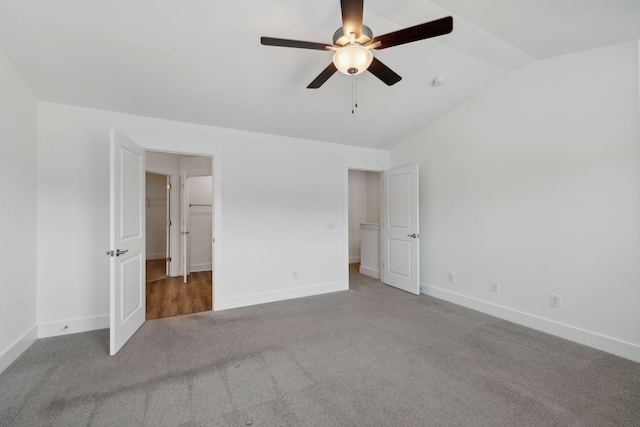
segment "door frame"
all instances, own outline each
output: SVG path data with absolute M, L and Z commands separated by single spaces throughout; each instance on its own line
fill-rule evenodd
M 222 156 L 218 154 L 185 151 L 174 151 L 150 147 L 145 145 L 143 147 L 146 152 L 151 152 L 176 155 L 195 156 L 211 158 L 212 164 L 211 174 L 213 181 L 212 240 L 212 294 L 213 300 L 212 311 L 220 310 L 218 304 L 220 293 L 220 283 L 222 263 L 221 261 L 222 247 Z M 173 212 L 179 212 L 180 206 L 179 200 L 180 176 L 180 171 L 166 166 L 155 164 L 145 165 L 145 170 L 149 172 L 162 174 L 170 177 L 172 186 L 172 192 L 174 188 L 177 196 L 172 199 L 177 202 L 172 206 Z M 172 247 L 174 243 L 179 246 L 180 236 L 180 225 L 175 223 L 172 232 Z M 173 267 L 172 274 L 182 275 L 179 270 L 180 262 L 175 262 Z M 179 250 L 177 252 L 181 258 L 182 255 Z
M 369 172 L 376 172 L 381 173 L 390 168 L 388 164 L 374 163 L 354 161 L 343 161 L 343 219 L 343 280 L 346 290 L 350 289 L 349 276 L 349 191 L 349 170 L 355 170 Z M 380 251 L 380 266 L 382 261 L 382 251 Z M 380 212 L 382 213 L 382 198 L 381 196 Z M 380 244 L 382 244 L 382 238 L 380 235 Z

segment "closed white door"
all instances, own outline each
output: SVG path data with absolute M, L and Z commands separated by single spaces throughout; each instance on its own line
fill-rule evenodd
M 123 135 L 111 130 L 110 181 L 110 318 L 110 354 L 115 355 L 144 322 L 146 310 L 145 291 L 145 211 L 144 207 L 145 189 L 145 150 Z
M 420 295 L 419 276 L 419 235 L 418 212 L 418 165 L 411 165 L 386 171 L 383 173 L 382 216 L 382 279 L 384 283 L 415 294 Z

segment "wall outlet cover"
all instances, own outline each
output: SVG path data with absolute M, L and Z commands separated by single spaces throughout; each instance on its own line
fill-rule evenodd
M 494 280 L 495 281 L 491 281 L 491 291 L 497 293 L 500 291 L 500 286 L 499 282 Z

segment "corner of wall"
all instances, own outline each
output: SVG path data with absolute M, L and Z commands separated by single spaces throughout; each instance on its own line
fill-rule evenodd
M 23 353 L 38 339 L 38 330 L 37 326 L 34 326 L 8 347 L 0 356 L 0 374 L 6 369 Z
M 77 333 L 109 328 L 110 324 L 109 323 L 110 318 L 108 314 L 106 315 L 89 317 L 44 323 L 39 324 L 37 328 L 37 338 L 45 338 L 72 334 Z
M 0 48 L 0 124 L 0 139 L 3 143 L 0 153 L 0 181 L 12 184 L 3 186 L 0 195 L 3 200 L 10 200 L 2 207 L 3 219 L 0 229 L 0 238 L 4 247 L 12 250 L 3 252 L 0 262 L 1 279 L 0 286 L 3 297 L 0 301 L 0 372 L 10 364 L 34 342 L 36 334 L 37 281 L 36 276 L 37 230 L 37 100 L 32 91 L 4 51 Z

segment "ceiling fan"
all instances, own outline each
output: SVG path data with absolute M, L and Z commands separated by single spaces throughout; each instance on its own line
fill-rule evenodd
M 374 37 L 371 29 L 362 23 L 363 17 L 363 0 L 341 0 L 342 21 L 343 26 L 334 33 L 333 44 L 327 44 L 311 42 L 267 37 L 261 37 L 261 44 L 265 45 L 318 50 L 334 50 L 333 62 L 306 87 L 313 90 L 319 88 L 337 71 L 353 76 L 361 73 L 367 70 L 386 84 L 390 86 L 400 81 L 401 77 L 373 56 L 372 49 L 379 50 L 450 33 L 453 28 L 453 17 L 447 17 L 400 30 L 383 35 Z

